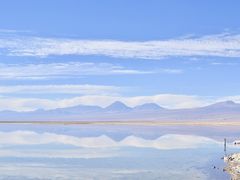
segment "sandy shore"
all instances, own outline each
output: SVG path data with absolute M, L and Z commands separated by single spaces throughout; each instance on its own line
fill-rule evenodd
M 224 156 L 224 160 L 227 164 L 227 166 L 223 169 L 225 170 L 231 175 L 231 179 L 234 180 L 239 180 L 240 178 L 240 153 L 235 153 L 230 155 L 229 155 L 225 157 Z

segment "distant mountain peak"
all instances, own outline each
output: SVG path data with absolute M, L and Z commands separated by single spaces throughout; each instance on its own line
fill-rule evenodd
M 116 101 L 111 104 L 109 106 L 117 105 L 126 106 L 123 102 L 119 101 Z
M 206 108 L 211 109 L 220 109 L 224 110 L 229 109 L 237 109 L 235 108 L 239 109 L 240 108 L 240 104 L 236 103 L 233 101 L 221 101 L 223 102 L 218 102 L 214 104 L 204 107 L 206 110 Z
M 224 101 L 213 104 L 212 106 L 233 106 L 240 105 L 238 104 L 233 101 L 227 100 L 229 101 Z
M 102 108 L 98 106 L 84 105 L 79 105 L 75 106 L 67 107 L 63 108 L 59 108 L 51 110 L 49 111 L 53 112 L 70 113 L 74 114 L 84 112 L 92 112 L 101 111 L 102 109 Z
M 157 104 L 155 103 L 144 103 L 146 104 L 139 105 L 134 108 L 134 109 L 141 110 L 161 110 L 165 108 L 163 108 Z
M 106 110 L 115 111 L 119 111 L 130 110 L 131 108 L 127 106 L 123 103 L 120 101 L 115 101 L 115 102 L 111 104 L 105 108 Z
M 229 100 L 224 102 L 223 103 L 231 105 L 229 104 L 234 105 L 238 104 L 233 101 Z

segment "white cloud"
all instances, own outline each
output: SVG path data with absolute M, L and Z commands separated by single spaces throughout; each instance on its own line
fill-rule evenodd
M 0 77 L 1 79 L 5 78 L 22 79 L 42 79 L 54 77 L 60 77 L 62 78 L 67 76 L 71 76 L 75 77 L 77 76 L 92 75 L 99 75 L 130 74 L 144 74 L 155 73 L 151 71 L 144 71 L 132 69 L 128 69 L 124 67 L 107 63 L 90 63 L 74 62 L 70 62 L 68 63 L 63 63 L 29 64 L 0 64 Z M 172 74 L 173 72 L 174 74 L 174 68 L 173 70 Z M 172 73 L 170 72 L 165 72 L 168 73 Z
M 114 86 L 94 85 L 85 84 L 83 85 L 78 85 L 66 84 L 64 85 L 24 85 L 4 86 L 0 86 L 0 93 L 3 94 L 15 94 L 13 93 L 22 94 L 71 94 L 90 95 L 114 95 L 119 94 L 119 93 L 123 88 L 118 87 Z
M 198 96 L 194 95 L 190 95 L 172 94 L 157 94 L 159 95 L 147 96 L 139 96 L 123 99 L 124 100 L 122 101 L 131 106 L 135 106 L 140 104 L 149 103 L 156 103 L 166 108 L 174 109 L 183 108 L 191 108 L 195 107 L 204 106 L 212 103 L 213 102 L 214 102 L 211 98 Z
M 228 101 L 229 100 L 233 101 L 237 103 L 240 103 L 240 95 L 235 95 L 237 96 L 230 96 L 220 97 L 218 100 L 219 102 L 224 101 Z
M 207 56 L 230 57 L 240 57 L 240 35 L 236 34 L 220 34 L 216 35 L 212 35 L 200 37 L 189 37 L 173 39 L 164 40 L 142 41 L 128 41 L 106 40 L 92 40 L 70 39 L 45 38 L 35 37 L 21 37 L 15 36 L 11 38 L 7 37 L 1 37 L 0 42 L 0 48 L 9 55 L 20 56 L 37 56 L 44 57 L 52 55 L 101 55 L 113 57 L 124 58 L 158 59 L 170 56 L 186 56 L 190 57 L 197 56 Z
M 166 69 L 168 68 L 160 70 L 160 72 L 170 74 L 182 74 L 183 72 L 183 70 L 181 69 Z

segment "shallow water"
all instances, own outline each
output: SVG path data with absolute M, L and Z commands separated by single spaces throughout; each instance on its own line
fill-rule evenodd
M 228 174 L 222 171 L 225 165 L 221 158 L 224 156 L 223 143 L 223 138 L 227 138 L 229 142 L 227 153 L 236 152 L 239 150 L 231 145 L 231 141 L 238 137 L 239 128 L 232 127 L 173 127 L 115 126 L 64 125 L 9 125 L 5 124 L 0 126 L 0 179 L 171 179 L 214 179 L 218 180 L 225 179 L 229 179 Z

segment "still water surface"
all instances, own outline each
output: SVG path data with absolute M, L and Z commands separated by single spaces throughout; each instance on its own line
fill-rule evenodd
M 0 126 L 0 179 L 88 179 L 177 179 L 209 179 L 214 180 L 229 179 L 228 174 L 223 171 L 225 164 L 221 158 L 224 156 L 223 139 L 227 138 L 229 143 L 227 149 L 227 153 L 238 152 L 238 149 L 232 145 L 232 141 L 238 138 L 239 127 L 196 127 L 186 126 L 174 127 L 124 126 L 106 126 L 76 125 L 10 125 L 6 124 Z

